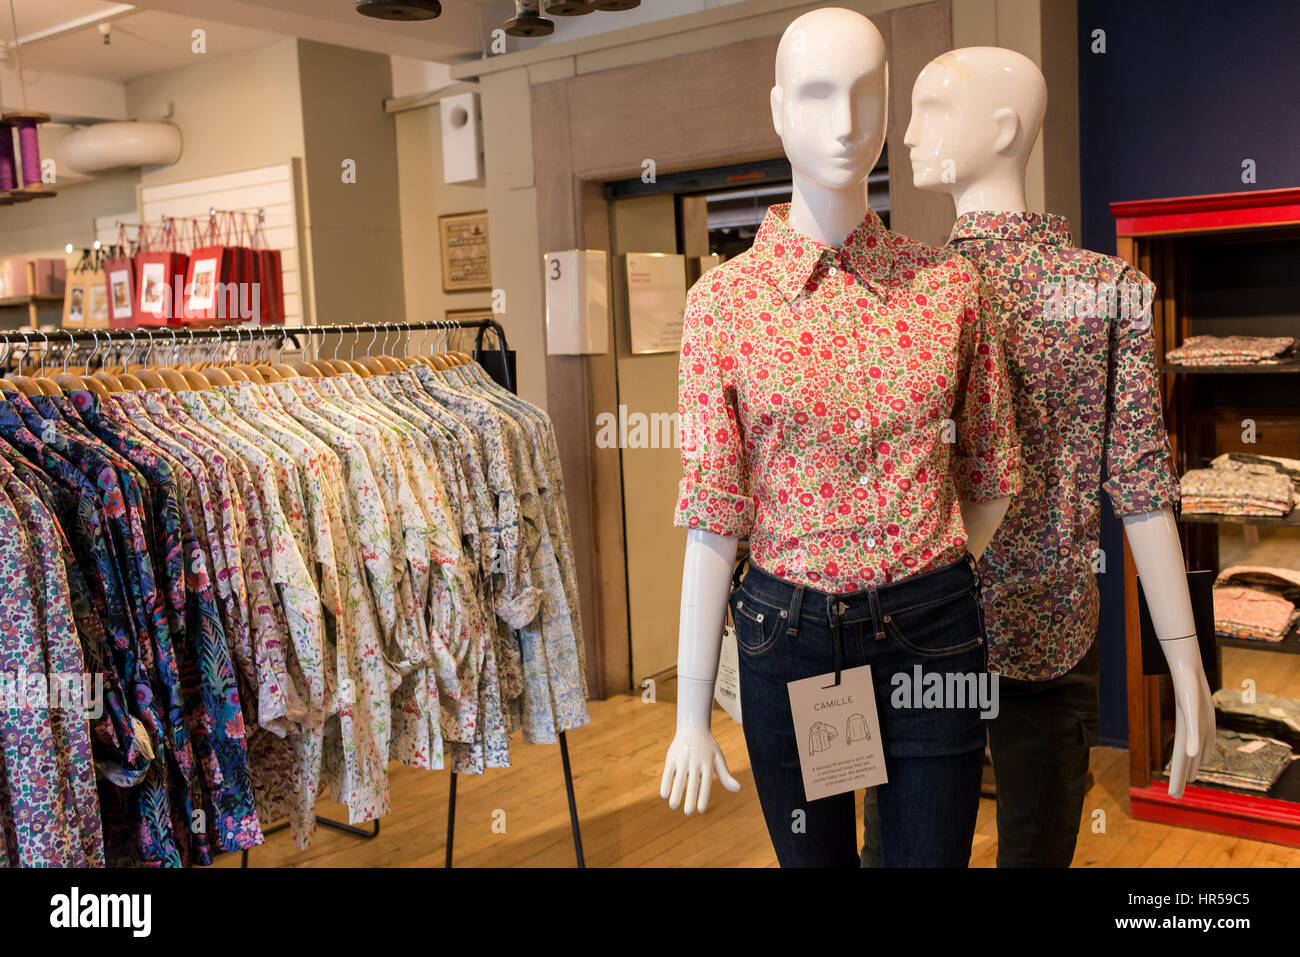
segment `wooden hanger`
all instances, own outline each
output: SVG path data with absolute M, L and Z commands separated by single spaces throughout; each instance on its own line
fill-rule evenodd
M 205 370 L 201 373 L 211 386 L 229 386 L 234 385 L 235 380 L 229 375 L 227 370 L 214 366 Z
M 68 372 L 67 367 L 67 361 L 72 348 L 75 344 L 75 340 L 71 333 L 65 331 L 69 338 L 69 347 L 68 352 L 64 357 L 64 363 L 62 371 L 53 377 L 53 382 L 62 390 L 85 390 L 87 386 L 82 378 Z

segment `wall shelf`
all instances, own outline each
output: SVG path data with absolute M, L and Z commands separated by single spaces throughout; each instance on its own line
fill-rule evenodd
M 1119 256 L 1147 275 L 1157 286 L 1152 308 L 1152 334 L 1166 424 L 1178 474 L 1206 466 L 1217 454 L 1240 451 L 1300 458 L 1300 391 L 1288 376 L 1300 372 L 1300 358 L 1273 365 L 1188 366 L 1165 361 L 1166 353 L 1196 334 L 1287 335 L 1300 339 L 1300 288 L 1289 265 L 1300 242 L 1300 187 L 1113 203 Z M 1133 818 L 1300 846 L 1300 797 L 1291 790 L 1267 796 L 1189 785 L 1181 799 L 1171 799 L 1162 776 L 1173 743 L 1174 713 L 1169 678 L 1143 675 L 1136 570 L 1126 543 L 1124 561 L 1131 811 Z M 1300 527 L 1300 508 L 1284 516 L 1181 514 L 1178 521 L 1187 568 L 1218 569 L 1220 529 L 1290 528 Z M 1215 637 L 1215 660 L 1206 664 L 1212 689 L 1222 681 L 1224 648 L 1300 654 L 1300 637 L 1294 629 L 1278 643 Z M 1206 272 L 1205 266 L 1248 243 L 1252 269 Z

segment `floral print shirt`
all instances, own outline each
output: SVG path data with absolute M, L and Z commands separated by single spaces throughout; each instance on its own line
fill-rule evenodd
M 0 664 L 5 700 L 0 702 L 0 765 L 6 772 L 0 783 L 0 866 L 103 867 L 105 857 L 87 722 L 75 700 L 50 700 L 49 694 L 65 694 L 64 676 L 80 682 L 85 666 L 71 609 L 71 600 L 55 523 L 37 496 L 18 480 L 9 466 L 0 464 L 0 581 L 4 583 L 5 599 L 0 605 Z
M 1019 481 L 1019 446 L 994 320 L 983 300 L 976 270 L 956 253 L 931 247 L 886 229 L 873 210 L 838 248 L 817 243 L 789 226 L 789 204 L 771 206 L 750 249 L 700 278 L 688 295 L 679 363 L 679 409 L 684 473 L 676 507 L 675 524 L 725 535 L 749 535 L 752 560 L 775 576 L 835 594 L 875 587 L 961 559 L 967 540 L 958 501 L 986 502 L 1016 494 Z
M 1099 560 L 1100 492 L 1104 487 L 1118 517 L 1157 511 L 1178 501 L 1178 489 L 1162 413 L 1149 312 L 1141 306 L 1150 303 L 1153 286 L 1145 276 L 1120 260 L 1072 246 L 1068 221 L 1062 216 L 1033 213 L 970 212 L 958 218 L 948 244 L 977 267 L 991 297 L 1010 379 L 1022 452 L 1022 487 L 980 562 L 991 670 L 1019 680 L 1046 680 L 1063 674 L 1081 659 L 1096 636 L 1099 595 L 1093 574 Z M 1111 555 L 1112 574 L 1121 559 Z

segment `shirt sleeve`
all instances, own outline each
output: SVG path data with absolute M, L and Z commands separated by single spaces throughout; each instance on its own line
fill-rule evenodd
M 1155 368 L 1151 305 L 1154 298 L 1154 285 L 1145 275 L 1130 266 L 1123 271 L 1118 288 L 1130 295 L 1117 297 L 1119 315 L 1111 322 L 1109 349 L 1110 360 L 1107 423 L 1104 448 L 1106 468 L 1104 486 L 1119 517 L 1158 511 L 1179 502 L 1180 493 L 1165 425 L 1158 376 Z
M 745 453 L 736 406 L 735 369 L 729 318 L 719 307 L 706 278 L 697 283 L 689 292 L 679 359 L 678 399 L 679 429 L 683 470 L 674 521 L 677 526 L 725 535 L 744 536 L 751 530 L 755 508 L 750 494 Z
M 1015 495 L 1020 488 L 1020 448 L 1009 384 L 997 330 L 998 326 L 992 300 L 974 269 L 963 261 L 962 267 L 972 287 L 960 334 L 958 379 L 954 412 L 956 446 L 952 468 L 959 499 L 969 502 L 985 502 Z

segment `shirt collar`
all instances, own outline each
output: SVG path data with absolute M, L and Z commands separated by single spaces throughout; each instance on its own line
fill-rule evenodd
M 800 296 L 819 262 L 828 254 L 835 265 L 848 269 L 858 278 L 879 289 L 891 275 L 893 263 L 893 236 L 870 207 L 864 219 L 838 247 L 818 242 L 791 227 L 788 220 L 791 204 L 783 203 L 770 206 L 756 236 L 753 248 L 758 254 L 767 281 L 779 289 L 786 300 L 793 301 Z
M 1031 212 L 1008 212 L 973 211 L 962 214 L 955 222 L 948 241 L 973 238 L 983 238 L 1069 246 L 1073 243 L 1068 219 L 1062 215 Z

